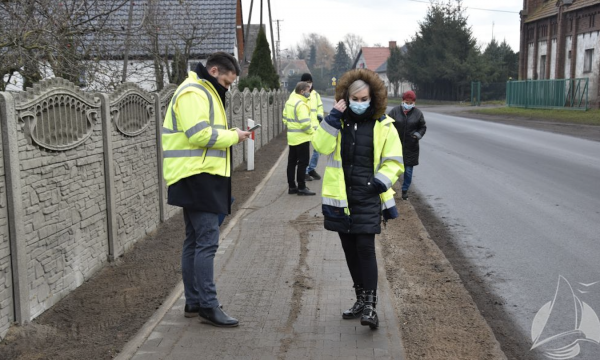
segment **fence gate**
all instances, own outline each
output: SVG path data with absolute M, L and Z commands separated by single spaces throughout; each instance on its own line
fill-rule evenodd
M 479 81 L 472 81 L 471 86 L 471 106 L 480 106 L 481 104 L 481 82 Z
M 576 79 L 529 80 L 519 81 L 507 81 L 507 87 L 506 98 L 508 107 L 540 108 L 555 109 L 585 110 L 589 109 L 589 101 L 588 97 L 589 85 L 589 78 L 578 78 Z

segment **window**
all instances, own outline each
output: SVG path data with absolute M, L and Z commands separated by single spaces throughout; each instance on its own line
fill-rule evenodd
M 588 73 L 592 71 L 593 57 L 593 55 L 594 49 L 587 49 L 585 50 L 584 59 L 584 73 Z
M 538 77 L 540 80 L 544 80 L 546 75 L 546 55 L 542 55 L 540 58 L 540 72 Z
M 571 50 L 569 50 L 568 53 L 567 58 L 570 59 L 571 59 Z

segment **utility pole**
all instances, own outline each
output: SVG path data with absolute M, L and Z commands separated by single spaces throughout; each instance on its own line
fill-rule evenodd
M 281 72 L 281 65 L 280 46 L 280 22 L 284 20 L 277 19 L 275 20 L 277 23 L 277 40 L 276 45 L 277 59 L 278 63 L 277 65 L 278 71 L 278 75 L 280 70 Z
M 271 1 L 269 0 L 268 1 L 269 22 L 270 24 L 271 42 L 272 46 L 277 46 L 274 42 L 273 26 L 273 22 L 271 12 Z M 277 59 L 279 55 L 275 48 L 274 50 L 273 48 L 273 63 L 275 67 L 276 72 L 279 76 L 279 70 L 278 61 Z
M 244 40 L 245 42 L 249 41 L 249 33 L 252 15 L 252 11 L 253 5 L 254 0 L 252 0 L 250 6 L 247 25 L 246 32 Z M 245 59 L 248 59 L 248 57 L 245 50 L 244 55 Z M 252 55 L 250 53 L 250 59 Z

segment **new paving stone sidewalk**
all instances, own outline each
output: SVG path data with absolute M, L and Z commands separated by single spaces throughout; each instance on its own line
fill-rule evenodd
M 226 313 L 241 320 L 238 328 L 219 328 L 199 322 L 199 318 L 187 318 L 183 317 L 184 299 L 182 294 L 149 334 L 130 359 L 138 360 L 171 359 L 175 360 L 198 359 L 305 359 L 404 359 L 397 318 L 390 301 L 389 290 L 379 249 L 379 297 L 378 312 L 381 326 L 376 331 L 361 325 L 359 319 L 343 320 L 340 313 L 354 302 L 354 293 L 338 235 L 323 228 L 320 193 L 321 180 L 306 183 L 318 195 L 307 197 L 287 194 L 286 168 L 288 155 L 286 151 L 274 167 L 271 175 L 250 199 L 248 204 L 236 214 L 221 234 L 221 244 L 216 258 L 215 269 L 218 297 Z M 322 173 L 326 157 L 322 157 L 318 171 Z

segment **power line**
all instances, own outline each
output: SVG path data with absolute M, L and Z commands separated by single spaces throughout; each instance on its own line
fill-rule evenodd
M 491 9 L 478 8 L 468 7 L 464 8 L 467 9 L 484 11 L 497 12 L 510 13 L 519 14 L 519 12 L 503 10 Z M 429 4 L 431 3 L 430 1 L 416 0 L 407 0 L 409 1 L 423 3 Z

